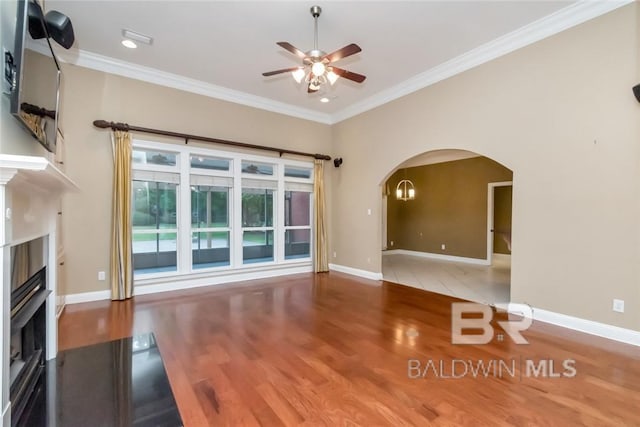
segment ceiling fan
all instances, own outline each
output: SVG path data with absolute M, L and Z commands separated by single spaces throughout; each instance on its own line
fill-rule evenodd
M 287 42 L 277 42 L 277 45 L 298 56 L 302 61 L 302 66 L 288 68 L 262 73 L 262 75 L 266 77 L 284 73 L 291 72 L 295 80 L 300 83 L 304 80 L 308 85 L 307 93 L 312 93 L 317 92 L 320 88 L 320 86 L 328 81 L 332 86 L 339 77 L 341 77 L 361 84 L 366 78 L 366 76 L 334 66 L 333 63 L 337 61 L 360 52 L 361 48 L 355 44 L 350 44 L 329 54 L 318 49 L 318 26 L 317 22 L 322 10 L 319 6 L 312 6 L 310 11 L 314 19 L 314 49 L 305 53 Z

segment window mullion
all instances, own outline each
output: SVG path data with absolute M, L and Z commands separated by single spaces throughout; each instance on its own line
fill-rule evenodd
M 177 250 L 178 272 L 183 273 L 191 271 L 191 260 L 192 256 L 191 249 L 191 202 L 190 179 L 189 171 L 190 169 L 190 158 L 188 154 L 184 153 L 180 158 L 180 184 L 178 188 L 179 193 L 178 214 L 178 227 Z
M 277 169 L 278 185 L 276 196 L 277 203 L 276 201 L 277 210 L 274 225 L 275 230 L 274 231 L 275 247 L 276 251 L 275 262 L 279 263 L 285 260 L 285 232 L 284 228 L 285 218 L 285 201 L 284 166 L 280 165 Z
M 232 188 L 233 199 L 231 216 L 232 238 L 232 267 L 236 268 L 243 265 L 243 239 L 242 216 L 242 181 L 241 162 L 237 156 L 233 163 L 233 190 Z

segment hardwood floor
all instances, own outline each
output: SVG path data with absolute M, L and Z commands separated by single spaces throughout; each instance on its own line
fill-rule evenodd
M 145 332 L 154 332 L 185 426 L 361 425 L 365 426 L 556 425 L 623 426 L 640 425 L 640 348 L 537 322 L 523 334 L 529 341 L 529 345 L 516 345 L 506 337 L 486 345 L 451 345 L 451 303 L 458 299 L 386 282 L 382 284 L 334 272 L 320 275 L 307 274 L 137 297 L 132 301 L 116 303 L 102 302 L 68 306 L 60 319 L 59 344 L 61 350 Z M 562 364 L 565 359 L 575 359 L 575 376 L 556 378 L 527 375 L 526 361 L 554 360 L 554 369 L 546 373 L 567 373 Z M 454 373 L 461 375 L 463 366 L 478 366 L 479 361 L 515 366 L 514 374 L 465 375 L 460 378 L 443 378 Z M 420 379 L 409 378 L 409 359 L 421 362 Z M 434 369 L 423 369 L 433 359 Z

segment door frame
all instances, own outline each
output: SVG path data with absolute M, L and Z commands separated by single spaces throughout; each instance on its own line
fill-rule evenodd
M 382 250 L 387 250 L 387 239 L 388 233 L 387 229 L 388 223 L 388 197 L 386 193 L 382 193 L 382 198 L 381 206 L 382 226 L 381 234 L 382 240 Z
M 494 192 L 496 187 L 500 187 L 513 186 L 513 181 L 503 181 L 501 182 L 496 182 L 488 183 L 487 224 L 487 256 L 486 260 L 489 266 L 492 265 L 493 252 L 494 222 Z

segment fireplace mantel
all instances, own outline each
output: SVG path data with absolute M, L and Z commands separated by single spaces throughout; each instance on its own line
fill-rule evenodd
M 78 190 L 78 186 L 52 163 L 44 157 L 0 154 L 0 185 L 5 185 L 9 184 L 14 188 L 24 185 L 26 190 L 33 190 L 41 192 L 51 198 L 59 197 L 66 192 Z

